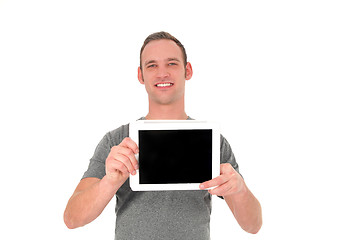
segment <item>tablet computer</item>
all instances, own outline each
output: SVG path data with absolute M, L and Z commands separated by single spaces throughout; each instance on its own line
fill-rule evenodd
M 199 190 L 200 183 L 207 181 L 219 176 L 220 172 L 220 135 L 219 124 L 212 122 L 189 120 L 139 120 L 130 124 L 129 129 L 129 137 L 139 146 L 139 153 L 135 155 L 139 163 L 139 168 L 136 175 L 130 175 L 130 186 L 133 191 L 183 190 Z

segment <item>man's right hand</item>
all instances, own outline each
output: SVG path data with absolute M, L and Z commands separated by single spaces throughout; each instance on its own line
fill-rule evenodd
M 127 137 L 118 145 L 111 148 L 111 150 L 106 160 L 105 166 L 107 179 L 111 181 L 114 184 L 124 183 L 126 181 L 130 174 L 135 175 L 136 171 L 139 167 L 138 162 L 134 156 L 140 151 L 137 145 L 131 138 Z

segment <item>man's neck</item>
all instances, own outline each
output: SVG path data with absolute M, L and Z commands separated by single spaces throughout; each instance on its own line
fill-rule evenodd
M 149 112 L 146 116 L 147 121 L 148 120 L 186 120 L 188 117 L 184 109 L 184 103 L 180 103 L 175 105 L 173 104 L 167 105 L 151 104 L 150 102 L 149 107 Z

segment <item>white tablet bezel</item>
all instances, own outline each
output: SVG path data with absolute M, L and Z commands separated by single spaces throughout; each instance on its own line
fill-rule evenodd
M 220 172 L 220 128 L 218 123 L 212 122 L 201 121 L 191 120 L 138 120 L 138 121 L 130 123 L 129 128 L 129 137 L 137 144 L 139 144 L 139 130 L 171 130 L 202 129 L 212 129 L 212 178 L 219 176 Z M 200 190 L 199 185 L 201 183 L 190 183 L 168 184 L 139 184 L 139 171 L 138 169 L 136 175 L 130 175 L 130 186 L 133 191 L 152 191 L 175 190 Z M 138 154 L 135 154 L 136 157 L 138 161 Z

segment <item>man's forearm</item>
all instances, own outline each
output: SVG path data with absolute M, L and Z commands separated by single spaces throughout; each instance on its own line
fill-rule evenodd
M 253 234 L 257 233 L 260 229 L 262 225 L 262 215 L 261 206 L 259 202 L 246 186 L 242 192 L 224 197 L 234 216 L 241 227 L 246 231 Z
M 102 180 L 89 179 L 90 183 L 86 187 L 86 182 L 83 189 L 80 189 L 73 194 L 68 203 L 64 213 L 64 221 L 68 228 L 72 228 L 71 229 L 83 226 L 91 222 L 99 216 L 106 206 L 110 201 L 120 186 L 114 186 L 109 182 L 105 176 Z

